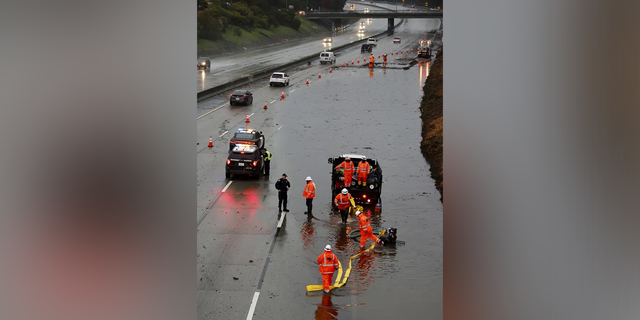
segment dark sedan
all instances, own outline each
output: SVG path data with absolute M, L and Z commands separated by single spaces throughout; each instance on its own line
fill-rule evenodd
M 207 57 L 199 57 L 198 60 L 197 65 L 198 69 L 205 69 L 210 68 L 210 59 Z
M 247 90 L 236 90 L 231 94 L 229 102 L 230 102 L 230 105 L 242 104 L 247 105 L 252 104 L 253 100 L 253 97 L 251 92 Z

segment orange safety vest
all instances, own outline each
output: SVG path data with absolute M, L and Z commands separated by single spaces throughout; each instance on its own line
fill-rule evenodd
M 303 197 L 307 198 L 307 199 L 316 197 L 315 196 L 315 184 L 312 182 L 308 182 L 304 189 L 303 193 Z
M 372 232 L 372 231 L 368 218 L 363 214 L 361 214 L 358 216 L 359 220 L 359 224 L 360 232 Z
M 357 172 L 358 174 L 362 174 L 364 173 L 368 174 L 370 170 L 370 165 L 367 161 L 363 160 L 358 164 Z
M 344 172 L 345 176 L 349 173 L 352 175 L 355 169 L 352 161 L 347 162 L 346 160 L 336 167 L 336 169 L 340 168 L 344 168 Z
M 346 196 L 341 193 L 335 197 L 334 202 L 338 207 L 341 210 L 346 208 L 349 207 L 350 203 L 350 200 L 352 197 L 349 192 Z
M 317 262 L 319 265 L 319 272 L 322 274 L 333 274 L 335 270 L 339 268 L 338 260 L 336 256 L 334 255 L 332 251 L 325 251 L 317 257 Z

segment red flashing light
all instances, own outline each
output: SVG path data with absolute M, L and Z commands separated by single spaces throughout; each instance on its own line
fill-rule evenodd
M 245 154 L 244 150 L 243 152 L 242 150 L 241 154 Z
M 258 161 L 256 160 L 257 161 L 253 161 L 253 165 L 254 167 L 257 166 Z
M 229 159 L 227 159 L 227 164 L 228 166 L 231 162 L 231 160 Z

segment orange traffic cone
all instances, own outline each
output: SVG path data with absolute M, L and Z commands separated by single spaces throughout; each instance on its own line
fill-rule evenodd
M 392 51 L 391 55 L 393 56 L 394 54 Z
M 284 95 L 284 91 L 282 91 L 281 98 L 283 101 L 285 97 Z
M 352 64 L 353 66 L 354 62 L 352 59 Z
M 212 138 L 212 136 L 210 136 L 210 139 L 208 147 L 211 147 L 209 148 L 213 147 Z
M 360 63 L 358 58 L 357 62 Z
M 411 53 L 413 53 L 413 49 L 411 49 Z
M 344 67 L 344 63 L 343 64 L 342 62 L 341 67 Z
M 250 122 L 248 113 L 245 121 L 247 123 L 249 123 Z
M 400 54 L 403 54 L 402 50 L 401 52 L 400 50 Z
M 318 78 L 321 78 L 321 74 L 320 72 Z
M 267 101 L 265 101 L 264 109 L 268 109 L 267 105 Z
M 332 68 L 330 68 L 329 72 L 332 73 Z
M 377 57 L 380 58 L 380 55 Z
M 307 77 L 306 83 L 307 87 L 309 84 L 309 80 Z

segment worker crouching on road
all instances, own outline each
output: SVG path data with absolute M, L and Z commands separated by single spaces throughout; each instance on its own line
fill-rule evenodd
M 319 265 L 319 271 L 322 275 L 323 288 L 325 293 L 327 293 L 330 291 L 330 287 L 333 280 L 333 275 L 335 271 L 339 269 L 339 265 L 337 257 L 333 253 L 330 245 L 327 244 L 325 248 L 323 253 L 318 256 L 317 261 Z
M 364 156 L 363 155 L 362 159 L 358 165 L 357 169 L 358 181 L 358 186 L 362 186 L 366 187 L 367 180 L 370 169 L 370 164 L 366 161 L 366 157 Z
M 342 168 L 344 173 L 344 187 L 347 188 L 351 186 L 352 178 L 353 178 L 353 174 L 355 170 L 354 166 L 349 157 L 346 157 L 344 161 L 335 168 L 337 170 Z
M 306 185 L 303 192 L 303 195 L 306 199 L 307 210 L 306 214 L 312 215 L 312 203 L 315 196 L 315 189 L 316 191 L 315 185 L 312 181 L 312 179 L 309 175 L 306 179 L 307 184 Z
M 383 244 L 383 242 L 378 239 L 373 233 L 368 217 L 360 212 L 361 211 L 356 211 L 356 215 L 359 221 L 360 241 L 360 247 L 364 249 L 367 239 L 371 239 L 378 244 Z
M 347 209 L 348 209 L 350 205 L 355 208 L 355 202 L 353 198 L 346 188 L 344 188 L 341 193 L 336 196 L 333 203 L 337 206 L 340 211 L 341 216 L 343 224 L 347 224 L 348 213 Z

